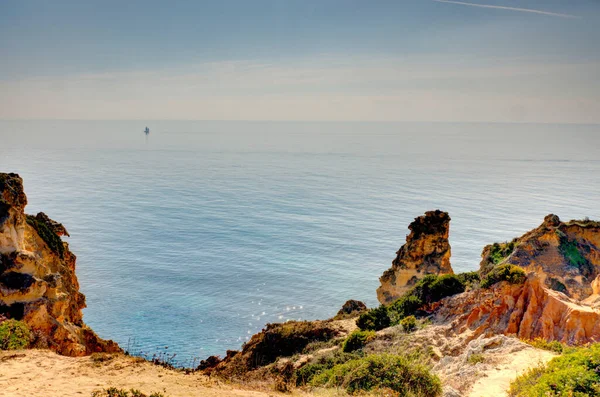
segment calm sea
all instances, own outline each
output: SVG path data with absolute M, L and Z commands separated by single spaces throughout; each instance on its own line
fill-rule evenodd
M 204 357 L 237 348 L 267 322 L 331 317 L 347 299 L 360 299 L 372 306 L 377 304 L 375 291 L 380 274 L 389 267 L 397 249 L 403 244 L 409 222 L 426 211 L 439 208 L 451 214 L 452 265 L 457 272 L 477 269 L 483 245 L 513 238 L 540 224 L 545 214 L 556 213 L 562 218 L 600 218 L 600 126 L 512 124 L 333 123 L 133 121 L 97 122 L 80 121 L 16 122 L 1 121 L 0 126 L 0 171 L 20 173 L 25 182 L 29 213 L 43 211 L 66 226 L 72 237 L 67 240 L 78 259 L 77 274 L 88 304 L 83 319 L 102 337 L 117 340 L 124 348 L 135 339 L 135 349 L 152 353 L 167 346 L 183 362 L 191 357 Z M 147 124 L 151 131 L 148 137 L 141 132 Z

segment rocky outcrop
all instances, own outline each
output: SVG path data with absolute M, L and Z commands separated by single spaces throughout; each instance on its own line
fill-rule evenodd
M 344 304 L 340 310 L 338 311 L 337 316 L 351 315 L 355 315 L 359 314 L 364 311 L 367 310 L 367 306 L 363 302 L 355 300 L 347 300 Z
M 78 356 L 102 351 L 111 352 L 121 351 L 116 343 L 101 339 L 82 322 L 82 310 L 85 306 L 85 296 L 79 292 L 79 284 L 75 274 L 76 256 L 70 252 L 67 244 L 61 240 L 60 235 L 69 235 L 63 225 L 50 219 L 46 214 L 40 213 L 36 216 L 26 215 L 24 211 L 27 201 L 23 188 L 23 180 L 16 174 L 8 174 L 0 173 L 0 317 L 12 318 L 26 322 L 32 329 L 36 338 L 36 346 L 49 348 L 65 355 Z
M 519 266 L 538 275 L 542 284 L 548 288 L 561 292 L 574 299 L 593 302 L 598 299 L 600 291 L 600 223 L 588 220 L 563 222 L 556 215 L 550 214 L 539 227 L 510 242 L 485 246 L 480 267 L 483 276 L 496 265 L 507 263 Z
M 15 174 L 4 174 L 0 173 L 0 253 L 19 251 L 21 247 L 19 245 L 24 240 L 25 220 L 24 208 L 27 203 L 27 199 L 22 187 L 22 179 Z
M 433 304 L 428 310 L 438 324 L 452 324 L 452 329 L 459 333 L 465 333 L 474 338 L 482 335 L 489 336 L 501 334 L 514 335 L 524 339 L 540 338 L 574 344 L 600 341 L 600 311 L 597 307 L 600 303 L 600 223 L 587 220 L 563 222 L 556 215 L 550 214 L 539 227 L 509 242 L 489 245 L 484 248 L 480 265 L 481 288 L 470 288 L 467 292 L 449 297 Z M 377 290 L 379 301 L 385 304 L 392 302 L 426 274 L 451 273 L 448 234 L 449 216 L 445 213 L 437 211 L 416 219 L 410 227 L 411 232 L 390 269 L 381 277 L 382 286 Z M 506 265 L 516 266 L 523 269 L 526 275 L 517 280 Z M 497 267 L 493 278 L 485 278 Z
M 450 262 L 451 250 L 448 238 L 450 219 L 448 213 L 437 210 L 427 212 L 413 221 L 409 226 L 410 233 L 406 238 L 406 243 L 401 247 L 392 263 L 392 267 L 383 273 L 380 279 L 381 285 L 377 290 L 378 300 L 383 304 L 389 304 L 401 296 L 420 279 L 429 274 L 439 275 L 444 274 L 452 274 L 453 272 Z
M 301 352 L 309 343 L 328 341 L 345 332 L 338 322 L 331 320 L 317 321 L 290 321 L 283 323 L 268 324 L 260 333 L 253 335 L 249 341 L 244 344 L 241 351 L 227 351 L 226 357 L 222 360 L 218 357 L 212 356 L 200 363 L 199 369 L 204 370 L 207 374 L 216 373 L 226 377 L 233 377 L 240 376 L 248 372 L 275 362 L 279 357 L 288 357 Z

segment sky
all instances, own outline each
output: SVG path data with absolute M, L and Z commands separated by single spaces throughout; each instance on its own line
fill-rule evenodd
M 249 120 L 491 122 L 600 123 L 600 0 L 489 0 L 457 1 L 435 0 L 182 0 L 162 1 L 0 0 L 0 119 L 167 120 Z

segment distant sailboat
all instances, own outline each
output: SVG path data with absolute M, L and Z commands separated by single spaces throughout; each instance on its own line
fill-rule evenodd
M 147 126 L 144 131 L 144 132 L 147 136 L 150 132 L 149 128 Z

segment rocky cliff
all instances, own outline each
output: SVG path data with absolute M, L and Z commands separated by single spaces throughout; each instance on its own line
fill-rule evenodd
M 451 250 L 448 239 L 450 219 L 448 213 L 437 210 L 427 212 L 413 221 L 409 226 L 410 233 L 406 238 L 406 242 L 397 252 L 391 268 L 384 272 L 380 279 L 381 285 L 377 290 L 378 300 L 383 304 L 389 304 L 401 296 L 420 279 L 429 274 L 439 275 L 444 274 L 452 274 L 453 272 L 450 262 Z
M 561 222 L 558 216 L 550 214 L 539 227 L 508 243 L 488 245 L 484 249 L 480 266 L 482 275 L 486 274 L 490 269 L 497 265 L 506 263 L 520 266 L 528 272 L 536 273 L 545 287 L 561 292 L 571 298 L 593 302 L 599 297 L 600 289 L 600 223 L 588 220 Z
M 473 336 L 501 334 L 515 335 L 523 339 L 542 338 L 546 340 L 555 340 L 571 344 L 579 344 L 600 341 L 600 313 L 598 309 L 600 280 L 600 223 L 587 220 L 563 222 L 555 215 L 549 214 L 539 227 L 509 242 L 489 245 L 484 248 L 480 265 L 480 275 L 482 279 L 496 268 L 508 265 L 518 266 L 526 272 L 527 277 L 524 283 L 511 284 L 507 282 L 498 283 L 489 288 L 479 288 L 443 300 L 435 311 L 435 318 L 438 323 L 452 322 L 457 333 L 468 332 Z
M 85 306 L 85 296 L 79 292 L 79 285 L 75 272 L 76 256 L 69 251 L 67 243 L 63 242 L 60 236 L 69 234 L 63 225 L 50 219 L 46 214 L 40 213 L 35 216 L 26 215 L 24 211 L 27 201 L 23 188 L 23 180 L 16 174 L 0 173 L 0 318 L 12 318 L 26 322 L 34 332 L 36 346 L 49 348 L 65 355 L 78 356 L 101 351 L 121 351 L 116 343 L 102 340 L 82 322 L 82 310 Z

